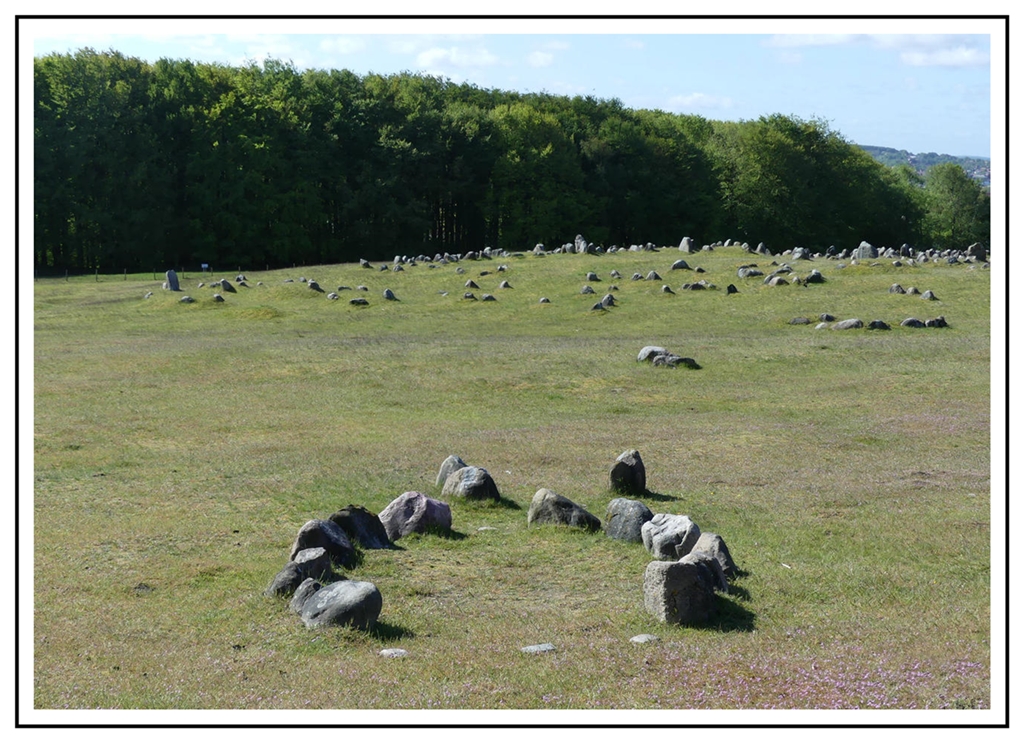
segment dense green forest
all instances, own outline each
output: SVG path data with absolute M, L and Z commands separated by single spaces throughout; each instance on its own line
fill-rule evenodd
M 599 245 L 676 244 L 686 235 L 701 244 L 729 237 L 781 251 L 799 245 L 815 249 L 872 244 L 954 248 L 989 239 L 989 194 L 954 163 L 933 167 L 924 178 L 908 166 L 886 167 L 823 123 L 777 114 L 743 122 L 721 122 L 651 110 L 628 110 L 618 100 L 500 91 L 414 74 L 360 76 L 345 70 L 305 70 L 275 60 L 235 67 L 165 59 L 150 63 L 111 52 L 84 50 L 34 59 L 34 262 L 38 272 L 194 269 L 201 263 L 250 269 L 498 248 L 518 250 L 564 245 L 580 233 Z

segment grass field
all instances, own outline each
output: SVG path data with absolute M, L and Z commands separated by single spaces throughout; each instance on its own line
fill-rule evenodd
M 199 274 L 181 278 L 190 306 L 148 274 L 37 280 L 34 288 L 34 675 L 31 693 L 35 709 L 759 709 L 990 708 L 990 273 L 979 266 L 799 263 L 796 276 L 818 267 L 828 280 L 822 285 L 770 287 L 735 275 L 738 265 L 772 260 L 725 248 L 687 257 L 718 290 L 679 291 L 698 275 L 668 269 L 679 251 L 589 256 L 512 257 L 428 268 L 423 263 L 396 274 L 344 265 L 246 273 L 249 285 L 216 304 Z M 302 524 L 353 503 L 378 512 L 407 489 L 439 497 L 436 470 L 450 453 L 490 470 L 506 502 L 496 505 L 452 501 L 454 535 L 409 536 L 397 551 L 368 551 L 348 576 L 376 583 L 385 601 L 377 630 L 306 629 L 283 601 L 263 596 Z M 645 459 L 652 511 L 687 514 L 704 530 L 722 534 L 743 573 L 720 601 L 720 622 L 700 629 L 658 624 L 643 607 L 644 547 L 563 528 L 526 526 L 526 510 L 536 489 L 548 487 L 605 518 L 609 468 L 619 453 L 632 447 Z M 892 331 L 831 331 L 787 321 L 822 314 L 889 322 Z M 650 343 L 698 360 L 701 370 L 657 368 L 636 362 L 637 351 Z M 895 282 L 936 292 L 937 303 L 886 291 Z M 940 316 L 949 328 L 902 329 L 900 320 Z M 470 277 L 498 302 L 462 301 Z M 333 302 L 297 280 L 314 278 L 328 291 L 351 285 Z M 603 313 L 589 310 L 610 289 L 619 305 Z M 595 296 L 580 295 L 588 270 L 599 273 Z M 554 653 L 525 656 L 519 648 L 546 641 Z M 637 646 L 630 636 L 655 633 L 661 642 Z M 408 650 L 400 660 L 377 655 L 390 646 Z M 653 268 L 663 281 L 630 281 Z M 363 309 L 347 303 L 357 293 L 371 302 Z

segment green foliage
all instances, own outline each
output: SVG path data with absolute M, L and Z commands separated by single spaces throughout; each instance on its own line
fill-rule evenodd
M 922 241 L 945 246 L 987 237 L 987 204 L 940 168 L 928 183 L 926 199 L 905 173 L 885 168 L 822 123 L 777 114 L 734 124 L 656 111 L 626 109 L 619 100 L 504 92 L 413 74 L 358 76 L 348 71 L 298 70 L 274 59 L 236 67 L 163 59 L 151 64 L 119 54 L 83 49 L 72 54 L 54 54 L 35 59 L 35 266 L 39 272 L 196 269 L 201 264 L 253 269 L 477 250 L 487 245 L 513 250 L 570 242 L 577 231 L 601 244 L 676 243 L 686 234 L 701 243 L 730 236 L 781 250 L 798 245 L 815 248 Z
M 927 212 L 925 219 L 925 231 L 934 242 L 936 247 L 945 248 L 964 247 L 975 242 L 990 243 L 990 195 L 958 165 L 952 163 L 938 164 L 930 169 L 924 178 L 925 202 Z

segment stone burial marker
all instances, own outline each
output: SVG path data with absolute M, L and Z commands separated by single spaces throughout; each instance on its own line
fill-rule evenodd
M 388 549 L 394 546 L 389 539 L 386 531 L 378 516 L 362 506 L 350 504 L 331 515 L 328 520 L 339 526 L 351 540 L 357 543 L 364 549 Z
M 658 513 L 641 526 L 641 535 L 644 546 L 656 559 L 667 560 L 680 559 L 692 551 L 701 534 L 699 527 L 687 516 Z
M 500 500 L 500 494 L 494 480 L 486 469 L 473 466 L 467 466 L 453 471 L 446 479 L 442 491 L 442 497 L 451 496 L 461 497 L 472 500 L 492 499 L 496 501 Z
M 452 525 L 452 513 L 449 505 L 442 501 L 431 498 L 422 493 L 414 491 L 407 491 L 392 501 L 379 513 L 379 518 L 384 527 L 389 539 L 393 542 L 414 532 L 421 533 L 436 529 L 443 531 L 450 530 Z
M 609 537 L 629 542 L 642 543 L 642 528 L 645 523 L 653 519 L 654 515 L 646 505 L 639 501 L 622 498 L 615 498 L 608 505 L 605 518 L 605 532 Z
M 558 524 L 585 529 L 589 531 L 598 531 L 602 528 L 600 520 L 581 506 L 566 498 L 546 488 L 541 488 L 534 495 L 528 510 L 527 519 L 527 524 Z
M 362 630 L 371 630 L 375 625 L 382 608 L 382 597 L 376 586 L 370 582 L 346 580 L 329 584 L 309 596 L 302 605 L 300 616 L 305 625 L 310 628 L 328 625 L 349 625 Z
M 644 464 L 638 451 L 634 449 L 625 451 L 617 458 L 610 471 L 610 486 L 613 491 L 625 494 L 640 495 L 646 493 L 646 472 Z
M 167 288 L 171 291 L 180 291 L 179 281 L 176 273 L 172 268 L 165 273 Z
M 358 561 L 356 552 L 347 535 L 340 526 L 332 521 L 320 519 L 314 519 L 306 522 L 299 530 L 290 552 L 290 559 L 294 561 L 296 557 L 302 550 L 319 547 L 324 549 L 331 560 L 347 568 L 354 567 Z
M 714 593 L 715 579 L 713 571 L 700 556 L 689 555 L 678 561 L 656 561 L 649 563 L 645 571 L 643 588 L 644 605 L 648 612 L 663 622 L 684 625 L 699 625 L 708 622 L 715 614 L 716 598 Z

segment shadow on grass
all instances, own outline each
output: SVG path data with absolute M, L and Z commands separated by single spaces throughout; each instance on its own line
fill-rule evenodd
M 643 495 L 644 498 L 655 501 L 676 501 L 681 499 L 679 497 L 658 493 L 650 490 L 646 490 Z
M 392 641 L 402 639 L 407 639 L 415 637 L 415 633 L 410 629 L 397 625 L 386 622 L 378 621 L 369 632 L 369 635 L 377 639 L 385 641 Z
M 716 594 L 717 614 L 717 630 L 724 632 L 752 632 L 755 628 L 756 615 L 743 607 L 725 595 Z M 749 600 L 749 594 L 742 589 L 730 586 L 730 595 Z

